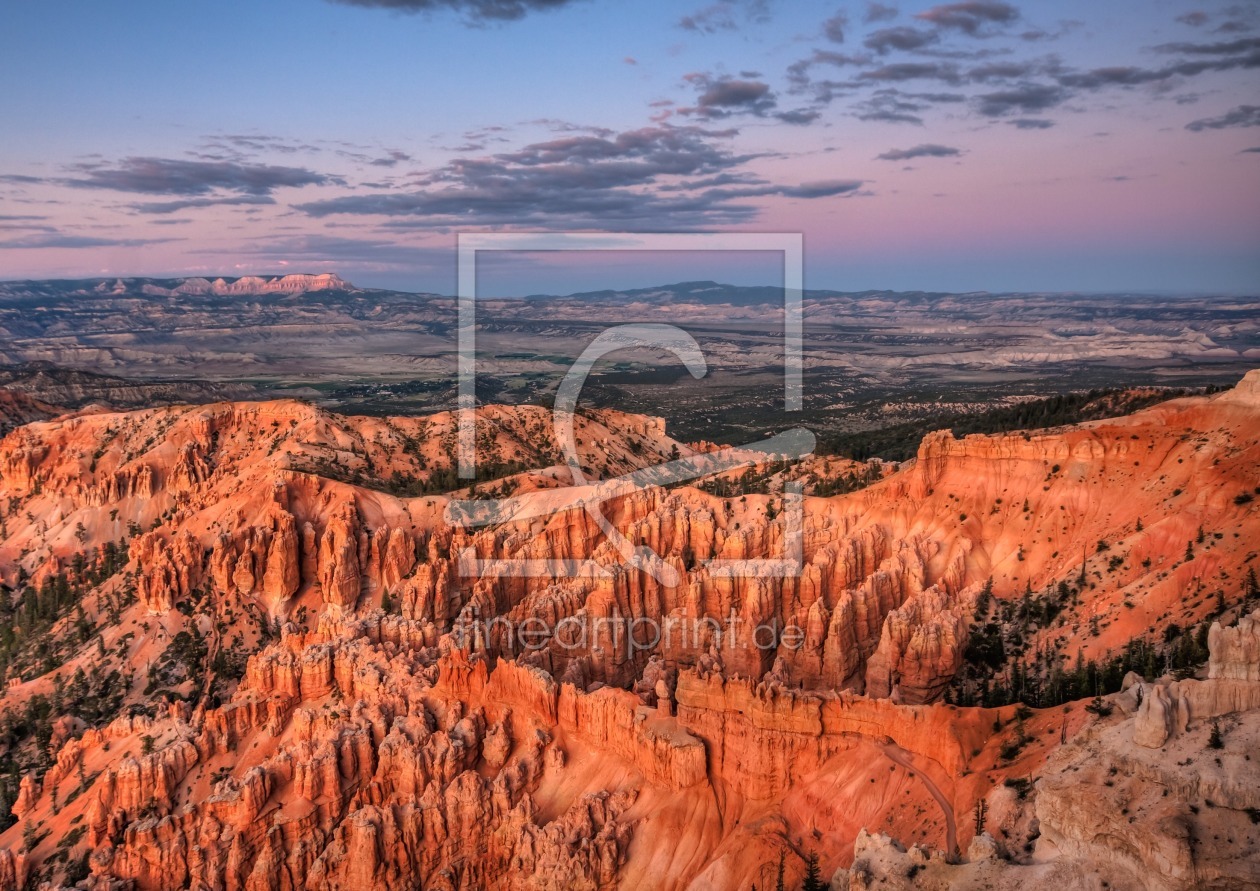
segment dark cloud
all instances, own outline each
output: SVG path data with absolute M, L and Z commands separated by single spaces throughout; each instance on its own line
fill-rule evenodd
M 842 196 L 850 196 L 858 193 L 864 184 L 862 180 L 826 180 L 806 183 L 796 186 L 773 185 L 769 184 L 734 189 L 716 190 L 706 193 L 706 197 L 726 200 L 772 196 L 805 199 L 813 199 Z
M 1260 51 L 1260 37 L 1249 37 L 1226 41 L 1221 41 L 1209 43 L 1175 42 L 1160 45 L 1154 48 L 1160 52 L 1190 55 L 1205 55 L 1232 56 Z M 1253 65 L 1248 67 L 1254 67 L 1256 63 L 1252 55 Z
M 899 11 L 896 7 L 878 2 L 872 2 L 867 4 L 867 8 L 863 20 L 866 23 L 871 23 L 895 19 L 898 15 Z
M 967 0 L 967 2 L 950 3 L 933 7 L 916 15 L 918 19 L 930 22 L 940 28 L 956 29 L 973 36 L 980 36 L 985 26 L 1010 24 L 1020 17 L 1019 9 L 999 0 Z
M 777 105 L 777 100 L 769 85 L 761 81 L 737 79 L 728 77 L 715 78 L 707 74 L 688 74 L 685 79 L 699 90 L 695 107 L 679 109 L 681 113 L 694 115 L 708 120 L 725 118 L 735 114 L 751 114 L 764 117 L 774 111 Z
M 811 86 L 810 69 L 819 65 L 827 65 L 837 67 L 857 66 L 871 64 L 873 57 L 868 54 L 857 55 L 817 49 L 809 57 L 797 61 L 788 67 L 788 77 L 796 90 L 801 90 Z
M 820 111 L 813 109 L 799 109 L 775 113 L 774 117 L 785 123 L 796 125 L 807 125 L 816 121 L 821 115 Z
M 208 137 L 206 147 L 226 151 L 238 158 L 241 152 L 276 152 L 286 154 L 292 154 L 302 152 L 320 152 L 317 146 L 306 143 L 296 142 L 284 137 L 262 134 L 227 134 L 219 136 Z
M 1260 106 L 1243 105 L 1237 107 L 1222 115 L 1212 118 L 1206 118 L 1193 121 L 1186 125 L 1186 129 L 1195 132 L 1211 129 L 1223 129 L 1227 128 L 1260 126 Z
M 79 177 L 59 181 L 72 187 L 116 190 L 139 193 L 196 196 L 208 194 L 218 189 L 254 196 L 266 196 L 276 188 L 340 183 L 339 178 L 303 168 L 223 162 L 193 161 L 145 157 L 130 157 L 119 161 L 115 166 L 95 165 L 77 165 L 74 169 L 80 173 Z
M 973 68 L 966 73 L 971 82 L 984 83 L 993 81 L 1025 79 L 1042 71 L 1043 67 L 1040 63 L 1033 61 L 1015 61 L 1011 60 L 987 63 Z
M 593 135 L 568 136 L 483 158 L 458 159 L 423 177 L 420 190 L 355 195 L 297 205 L 299 211 L 318 217 L 340 214 L 367 214 L 401 218 L 418 227 L 437 228 L 458 224 L 657 228 L 666 224 L 672 229 L 750 221 L 758 215 L 759 207 L 744 200 L 768 196 L 808 198 L 854 193 L 862 184 L 846 180 L 792 186 L 765 182 L 738 169 L 757 156 L 734 154 L 726 142 L 736 131 L 662 125 L 607 136 Z
M 1047 119 L 1020 118 L 1006 122 L 1010 125 L 1014 126 L 1019 129 L 1032 130 L 1047 129 L 1055 126 L 1055 122 Z
M 1007 89 L 979 95 L 976 99 L 978 109 L 981 114 L 990 117 L 998 117 L 1017 112 L 1032 113 L 1042 111 L 1055 106 L 1067 99 L 1070 94 L 1060 86 L 1028 83 Z
M 1260 153 L 1260 147 L 1251 147 L 1253 148 L 1244 149 L 1239 153 Z
M 374 166 L 393 166 L 400 162 L 411 161 L 412 157 L 407 153 L 397 150 L 390 150 L 384 158 L 377 158 L 369 162 Z
M 273 205 L 277 203 L 271 196 L 238 195 L 213 198 L 196 198 L 180 199 L 167 202 L 156 202 L 138 203 L 130 205 L 130 209 L 143 214 L 167 214 L 184 210 L 217 206 L 242 206 Z
M 882 55 L 894 50 L 908 51 L 930 46 L 939 40 L 938 34 L 933 31 L 905 26 L 879 29 L 870 33 L 863 42 L 866 47 Z
M 512 21 L 521 19 L 530 13 L 555 9 L 574 3 L 579 0 L 330 0 L 336 3 L 365 8 L 384 9 L 407 13 L 416 13 L 440 11 L 454 11 L 460 13 L 470 22 Z
M 810 199 L 852 194 L 857 192 L 864 184 L 861 180 L 829 180 L 802 184 L 794 187 L 779 187 L 778 191 L 774 193 L 789 197 Z
M 6 175 L 0 175 L 0 183 L 14 184 L 18 185 L 33 184 L 41 183 L 45 181 L 43 178 L 29 175 L 8 174 Z
M 833 16 L 825 21 L 822 26 L 824 34 L 828 40 L 837 43 L 843 43 L 845 39 L 845 30 L 849 22 L 849 16 L 843 11 L 839 11 Z
M 908 149 L 891 149 L 877 156 L 877 160 L 902 161 L 925 157 L 956 157 L 961 155 L 961 151 L 955 148 L 937 144 L 921 144 Z
M 1176 17 L 1176 21 L 1193 27 L 1200 27 L 1209 21 L 1209 16 L 1205 13 L 1201 11 L 1192 11 Z
M 892 88 L 884 88 L 873 92 L 871 96 L 855 105 L 855 112 L 859 120 L 922 125 L 923 121 L 919 114 L 929 109 L 935 104 L 944 104 L 965 101 L 966 97 L 960 94 L 944 93 L 908 93 Z
M 1163 53 L 1175 53 L 1201 57 L 1196 59 L 1185 59 L 1157 68 L 1143 68 L 1131 66 L 1116 66 L 1060 74 L 1057 79 L 1062 85 L 1084 89 L 1096 89 L 1112 86 L 1136 86 L 1148 84 L 1160 84 L 1209 72 L 1260 68 L 1260 38 L 1247 38 L 1231 41 L 1206 44 L 1184 43 L 1165 44 L 1154 48 Z
M 366 165 L 380 167 L 395 167 L 399 162 L 412 160 L 410 154 L 397 150 L 390 150 L 383 156 L 343 150 L 338 150 L 338 155 Z
M 34 221 L 42 221 L 49 218 L 43 215 L 7 214 L 0 214 L 0 221 L 7 222 Z
M 1093 89 L 1110 86 L 1135 86 L 1167 79 L 1173 75 L 1162 70 L 1148 69 L 1131 66 L 1113 66 L 1093 69 L 1088 71 L 1066 73 L 1059 77 L 1060 83 L 1074 88 Z
M 890 81 L 894 82 L 921 79 L 937 80 L 950 84 L 960 83 L 960 77 L 956 67 L 947 63 L 930 62 L 926 63 L 908 62 L 891 64 L 863 72 L 858 77 L 865 81 Z

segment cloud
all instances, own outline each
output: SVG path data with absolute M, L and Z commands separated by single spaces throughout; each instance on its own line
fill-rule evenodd
M 854 193 L 861 187 L 858 181 L 842 180 L 796 185 L 770 184 L 738 169 L 757 156 L 735 154 L 726 143 L 737 131 L 660 125 L 609 135 L 574 135 L 528 145 L 520 149 L 480 158 L 458 159 L 424 176 L 417 191 L 351 195 L 296 205 L 297 210 L 317 218 L 333 215 L 378 215 L 409 220 L 416 227 L 437 228 L 458 224 L 653 228 L 667 225 L 672 229 L 750 221 L 758 215 L 759 207 L 743 200 L 768 196 L 811 198 Z
M 1135 86 L 1168 82 L 1176 78 L 1190 77 L 1210 72 L 1260 68 L 1260 38 L 1213 44 L 1166 44 L 1155 49 L 1164 52 L 1175 52 L 1216 57 L 1184 60 L 1153 69 L 1124 66 L 1103 67 L 1081 72 L 1067 72 L 1058 76 L 1059 82 L 1067 86 L 1086 89 L 1097 89 L 1110 86 Z
M 218 189 L 254 196 L 266 196 L 276 188 L 341 183 L 340 178 L 302 168 L 225 162 L 193 161 L 147 157 L 129 157 L 112 166 L 82 164 L 72 168 L 81 174 L 79 178 L 60 180 L 62 184 L 80 188 L 105 189 L 139 193 L 195 196 L 208 194 Z
M 956 157 L 961 155 L 961 151 L 955 148 L 937 144 L 921 144 L 908 149 L 891 149 L 877 156 L 877 160 L 902 161 L 925 157 Z
M 736 189 L 718 190 L 708 193 L 712 197 L 721 196 L 727 199 L 771 196 L 810 199 L 852 195 L 858 193 L 864 184 L 862 180 L 826 180 L 804 183 L 798 186 L 772 185 L 770 184 Z
M 817 109 L 798 109 L 776 113 L 774 117 L 783 122 L 788 124 L 799 125 L 807 125 L 816 121 L 822 115 Z
M 918 92 L 907 92 L 894 88 L 884 88 L 873 91 L 870 96 L 854 105 L 854 112 L 859 120 L 893 123 L 906 123 L 922 125 L 923 121 L 919 114 L 939 104 L 954 104 L 966 101 L 966 96 L 960 93 Z
M 469 23 L 519 20 L 531 13 L 556 9 L 572 4 L 577 0 L 330 0 L 342 5 L 389 10 L 406 13 L 423 13 L 449 10 L 461 13 Z
M 867 24 L 895 19 L 898 15 L 899 11 L 896 7 L 878 2 L 869 2 L 867 6 L 866 12 L 862 20 Z
M 845 39 L 845 33 L 849 20 L 848 14 L 843 11 L 839 11 L 835 15 L 823 22 L 823 32 L 826 38 L 836 43 L 843 43 Z
M 706 119 L 720 119 L 736 114 L 751 114 L 763 117 L 776 109 L 777 100 L 769 85 L 761 81 L 737 79 L 728 77 L 715 78 L 707 74 L 690 74 L 684 78 L 699 90 L 695 107 L 681 108 L 680 113 L 693 115 Z
M 862 72 L 858 78 L 868 81 L 903 81 L 919 79 L 932 79 L 951 84 L 958 84 L 960 78 L 956 67 L 947 63 L 896 63 L 883 66 L 879 68 Z
M 238 159 L 242 157 L 241 152 L 277 152 L 287 154 L 294 154 L 300 152 L 319 152 L 319 147 L 308 143 L 296 142 L 285 137 L 262 134 L 227 134 L 207 137 L 205 147 L 229 152 Z M 222 160 L 221 156 L 212 157 L 207 155 L 211 160 Z
M 119 239 L 77 235 L 55 232 L 26 236 L 16 239 L 0 242 L 0 249 L 76 249 L 100 247 L 138 247 L 180 240 L 168 238 L 158 239 Z
M 1260 147 L 1253 147 L 1249 148 L 1240 151 L 1240 153 L 1260 153 Z
M 819 65 L 828 65 L 840 68 L 852 66 L 867 65 L 873 63 L 874 57 L 868 54 L 849 54 L 826 50 L 815 49 L 810 57 L 799 60 L 790 65 L 788 69 L 788 76 L 795 89 L 799 90 L 811 86 L 809 72 L 812 67 Z
M 1205 13 L 1201 11 L 1192 11 L 1176 17 L 1177 22 L 1188 25 L 1192 27 L 1200 27 L 1208 22 L 1209 16 Z
M 412 160 L 410 154 L 397 150 L 388 150 L 384 156 L 344 150 L 338 150 L 337 155 L 364 164 L 377 167 L 395 167 L 399 162 Z
M 1013 88 L 979 95 L 976 99 L 979 112 L 987 117 L 998 117 L 1017 112 L 1034 113 L 1053 107 L 1068 98 L 1070 94 L 1060 86 L 1041 84 L 1022 84 Z
M 1207 43 L 1177 42 L 1160 45 L 1154 48 L 1159 52 L 1193 55 L 1208 55 L 1229 56 L 1260 52 L 1260 37 L 1249 37 L 1226 41 Z M 1258 64 L 1255 55 L 1239 60 L 1241 64 L 1252 63 L 1247 67 L 1254 67 Z
M 931 45 L 939 40 L 938 34 L 933 31 L 904 26 L 876 30 L 870 33 L 863 42 L 866 47 L 882 55 L 894 50 L 908 51 L 915 50 Z
M 1029 42 L 1033 42 L 1057 40 L 1074 30 L 1084 26 L 1084 22 L 1077 20 L 1062 20 L 1056 30 L 1050 31 L 1039 27 L 1031 28 L 1019 34 L 1020 39 Z
M 757 72 L 743 72 L 744 77 L 734 78 L 728 76 L 716 77 L 706 73 L 687 74 L 684 79 L 698 90 L 698 94 L 695 106 L 679 107 L 677 113 L 707 120 L 718 120 L 741 114 L 745 114 L 763 118 L 772 117 L 789 124 L 804 125 L 812 123 L 821 116 L 817 109 L 807 108 L 784 111 L 779 111 L 777 97 L 767 84 L 762 81 L 744 78 L 754 76 Z
M 411 161 L 412 157 L 407 153 L 397 150 L 389 150 L 386 157 L 374 159 L 369 163 L 375 166 L 384 166 L 391 167 L 402 161 Z
M 977 66 L 967 72 L 967 76 L 971 81 L 979 83 L 994 81 L 1019 79 L 1026 78 L 1043 70 L 1043 65 L 1034 61 L 999 61 Z
M 1185 129 L 1195 132 L 1211 129 L 1223 129 L 1227 128 L 1260 126 L 1260 106 L 1241 105 L 1218 117 L 1195 120 L 1186 125 Z
M 915 17 L 921 20 L 930 22 L 940 28 L 956 29 L 972 36 L 981 36 L 981 29 L 987 25 L 1004 25 L 1012 23 L 1020 17 L 1019 9 L 999 0 L 968 0 L 963 2 L 940 5 L 919 13 Z
M 828 180 L 802 184 L 795 187 L 781 187 L 778 193 L 788 197 L 805 198 L 818 198 L 852 194 L 858 191 L 865 183 L 860 180 Z
M 273 205 L 277 203 L 271 196 L 240 195 L 214 198 L 197 198 L 179 199 L 167 202 L 148 202 L 129 205 L 132 210 L 144 214 L 167 214 L 184 210 L 217 206 L 244 206 Z
M 737 0 L 720 0 L 678 20 L 678 26 L 686 30 L 704 34 L 713 34 L 722 31 L 736 30 L 739 26 L 739 19 L 743 18 L 751 22 L 763 23 L 769 19 L 767 0 L 745 0 L 741 3 Z
M 1019 129 L 1030 130 L 1047 129 L 1055 126 L 1055 122 L 1047 119 L 1021 118 L 1005 122 Z

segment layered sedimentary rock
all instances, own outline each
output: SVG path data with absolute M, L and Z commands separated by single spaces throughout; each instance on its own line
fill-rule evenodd
M 1059 856 L 1084 864 L 1106 864 L 1114 875 L 1112 887 L 1167 889 L 1210 887 L 1253 887 L 1260 884 L 1260 832 L 1251 816 L 1260 808 L 1260 785 L 1250 754 L 1260 739 L 1260 680 L 1209 679 L 1140 684 L 1141 703 L 1133 717 L 1103 721 L 1052 758 L 1037 789 L 1035 806 L 1043 837 L 1038 842 L 1040 854 Z M 1233 645 L 1252 634 L 1260 615 L 1259 611 L 1232 628 L 1216 623 L 1212 629 L 1212 662 L 1245 667 Z M 1260 653 L 1248 650 L 1252 671 L 1260 665 Z
M 1106 722 L 1079 703 L 1043 710 L 957 708 L 940 700 L 964 659 L 982 595 L 1010 603 L 1073 578 L 1081 600 L 1024 642 L 1030 653 L 1101 655 L 1174 620 L 1187 627 L 1218 607 L 1205 582 L 1229 590 L 1231 616 L 1241 612 L 1250 542 L 1260 536 L 1260 509 L 1246 496 L 1260 452 L 1260 407 L 1252 381 L 1230 394 L 1178 401 L 1129 418 L 1039 434 L 927 439 L 916 460 L 851 496 L 806 499 L 799 515 L 776 494 L 719 498 L 693 488 L 643 488 L 601 506 L 631 544 L 657 552 L 679 577 L 676 585 L 625 564 L 560 469 L 516 473 L 498 482 L 513 519 L 479 528 L 452 523 L 449 492 L 399 498 L 387 490 L 433 488 L 453 466 L 454 418 L 340 418 L 291 401 L 74 416 L 22 427 L 0 442 L 0 577 L 14 587 L 75 571 L 80 610 L 58 618 L 59 665 L 10 671 L 3 710 L 101 700 L 92 683 L 118 691 L 117 718 L 61 714 L 17 753 L 32 765 L 13 792 L 16 823 L 0 834 L 0 890 L 37 875 L 59 882 L 77 869 L 102 888 L 463 888 L 766 887 L 782 854 L 789 877 L 799 877 L 809 853 L 859 885 L 886 865 L 945 875 L 965 850 L 996 872 L 1034 846 L 1030 825 L 1038 818 L 1055 879 L 1085 874 L 1095 860 L 1118 882 L 1149 866 L 1170 888 L 1249 875 L 1168 827 L 1254 807 L 1255 768 L 1243 758 L 1259 708 L 1256 616 L 1212 627 L 1207 678 L 1133 680 Z M 618 474 L 689 450 L 653 420 L 596 412 L 580 421 L 585 459 Z M 557 451 L 544 410 L 489 407 L 479 416 L 479 446 L 506 467 L 545 464 Z M 1078 776 L 1141 801 L 1141 820 L 1121 824 L 1123 803 L 1083 809 L 1071 796 Z M 1169 767 L 1203 746 L 1212 720 L 1225 736 L 1221 769 Z M 980 798 L 994 806 L 988 837 L 968 818 Z M 1119 853 L 1087 827 L 1105 820 Z M 799 539 L 800 566 L 777 567 Z M 126 565 L 106 569 L 108 544 Z M 1031 790 L 1002 783 L 1036 777 Z

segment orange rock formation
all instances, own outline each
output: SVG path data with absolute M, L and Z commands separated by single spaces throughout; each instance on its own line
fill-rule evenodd
M 709 561 L 778 558 L 789 542 L 788 516 L 778 496 L 713 497 L 695 488 L 644 489 L 603 506 L 609 520 L 637 545 L 653 548 L 681 573 L 675 588 L 622 564 L 570 487 L 543 409 L 488 407 L 479 416 L 478 446 L 506 475 L 476 488 L 559 509 L 474 531 L 444 520 L 453 487 L 454 418 L 347 418 L 291 401 L 73 415 L 19 427 L 0 443 L 0 579 L 19 590 L 124 544 L 121 570 L 82 585 L 77 614 L 65 613 L 51 632 L 66 642 L 51 662 L 14 662 L 0 709 L 11 716 L 66 703 L 75 678 L 117 674 L 118 716 L 91 725 L 69 713 L 41 750 L 10 751 L 32 766 L 11 799 L 15 821 L 0 837 L 0 889 L 23 887 L 31 878 L 101 889 L 772 888 L 781 855 L 792 880 L 812 853 L 853 887 L 908 854 L 876 832 L 982 861 L 1006 843 L 977 832 L 969 814 L 981 798 L 1013 840 L 1037 815 L 1046 841 L 1037 851 L 1068 864 L 1109 856 L 1117 879 L 1158 862 L 1170 888 L 1216 876 L 1138 825 L 1124 855 L 1109 854 L 1080 828 L 1099 815 L 1076 811 L 1064 771 L 1098 730 L 1083 702 L 1016 715 L 1016 708 L 959 708 L 941 700 L 963 661 L 982 588 L 1005 600 L 1083 578 L 1079 600 L 1029 642 L 1030 651 L 1094 657 L 1211 615 L 1219 587 L 1237 615 L 1260 535 L 1260 508 L 1252 497 L 1260 460 L 1260 372 L 1229 393 L 1174 401 L 1126 418 L 1028 434 L 926 438 L 917 459 L 853 495 L 805 499 L 801 572 L 729 578 Z M 1212 627 L 1207 678 L 1135 680 L 1118 697 L 1117 729 L 1153 755 L 1222 717 L 1260 711 L 1257 618 Z M 593 411 L 578 421 L 583 463 L 605 478 L 689 452 L 652 419 Z M 570 578 L 467 574 L 471 560 L 592 560 L 599 570 Z M 1222 808 L 1252 808 L 1257 768 L 1238 761 L 1240 776 L 1212 787 Z M 1034 799 L 1014 796 L 1003 781 L 1046 774 Z M 1130 763 L 1135 784 L 1159 768 Z M 1018 726 L 1016 755 L 1002 754 Z

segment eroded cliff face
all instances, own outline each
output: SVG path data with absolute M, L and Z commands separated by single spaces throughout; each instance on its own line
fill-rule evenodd
M 996 789 L 987 796 L 986 832 L 973 837 L 963 864 L 924 848 L 902 845 L 887 835 L 858 835 L 852 867 L 838 872 L 831 886 L 848 889 L 986 887 L 996 889 L 1055 887 L 1070 891 L 1103 887 L 1136 891 L 1148 889 L 1249 888 L 1260 886 L 1260 799 L 1259 771 L 1251 759 L 1260 740 L 1260 680 L 1216 677 L 1216 667 L 1227 664 L 1253 672 L 1260 664 L 1260 654 L 1252 647 L 1260 620 L 1260 610 L 1231 627 L 1216 623 L 1211 628 L 1211 678 L 1177 681 L 1167 676 L 1149 684 L 1134 678 L 1124 691 L 1099 701 L 1095 716 L 1036 771 L 1031 786 L 1021 787 L 1022 803 Z M 1020 821 L 1032 819 L 1036 832 L 1020 831 Z M 1028 857 L 1020 858 L 1018 843 L 1026 838 Z
M 524 471 L 557 458 L 546 411 L 489 407 L 480 417 L 479 447 L 509 474 L 486 488 L 557 508 L 477 530 L 448 523 L 454 420 L 339 418 L 293 402 L 91 414 L 24 426 L 0 442 L 0 577 L 13 586 L 71 571 L 80 602 L 54 626 L 65 639 L 51 668 L 28 658 L 11 666 L 3 710 L 62 709 L 112 683 L 119 718 L 65 714 L 11 796 L 17 822 L 0 836 L 0 890 L 33 877 L 139 889 L 768 887 L 782 853 L 790 878 L 814 852 L 828 871 L 853 864 L 855 841 L 865 829 L 961 855 L 973 841 L 972 804 L 1001 797 L 1004 778 L 1073 773 L 1045 759 L 1095 721 L 1083 702 L 1034 712 L 947 706 L 940 698 L 962 664 L 982 587 L 1004 600 L 1085 573 L 1081 600 L 1028 643 L 1036 651 L 1103 653 L 1174 620 L 1188 626 L 1216 608 L 1208 586 L 1242 591 L 1260 513 L 1246 495 L 1260 460 L 1260 408 L 1250 383 L 1231 393 L 1170 403 L 1129 418 L 1040 434 L 926 439 L 917 460 L 854 495 L 804 499 L 800 571 L 731 576 L 711 561 L 778 559 L 790 544 L 789 509 L 778 496 L 715 497 L 693 488 L 644 489 L 603 505 L 604 514 L 633 544 L 655 550 L 679 573 L 676 586 L 624 565 L 560 469 Z M 1129 685 L 1125 732 L 1144 746 L 1191 738 L 1203 721 L 1257 709 L 1256 618 L 1211 630 L 1209 678 Z M 579 420 L 584 465 L 609 477 L 689 451 L 652 419 L 598 412 Z M 1064 863 L 1099 856 L 1072 827 L 1088 823 L 1047 778 L 1030 801 Z M 472 570 L 524 560 L 585 562 L 576 577 Z M 1005 802 L 1004 828 L 1027 833 L 1031 803 Z M 1223 808 L 1249 807 L 1237 785 L 1207 780 Z M 1165 855 L 1132 839 L 1121 871 Z M 1206 875 L 1191 851 L 1190 867 L 1167 871 L 1169 887 Z M 1134 783 L 1146 784 L 1157 768 L 1133 764 Z

